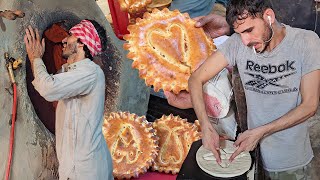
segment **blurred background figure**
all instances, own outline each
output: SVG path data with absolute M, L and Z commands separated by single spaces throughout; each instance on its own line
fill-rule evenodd
M 217 3 L 222 4 L 224 7 L 228 2 L 230 0 L 173 0 L 169 8 L 170 10 L 174 10 L 177 9 L 181 12 L 184 13 L 188 13 L 190 16 L 192 18 L 200 16 L 205 16 L 211 13 L 216 2 Z

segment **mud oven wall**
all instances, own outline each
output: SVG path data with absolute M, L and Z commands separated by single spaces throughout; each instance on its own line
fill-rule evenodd
M 15 140 L 11 176 L 11 180 L 26 179 L 24 180 L 45 179 L 56 179 L 58 163 L 56 158 L 54 144 L 54 136 L 46 128 L 38 117 L 28 95 L 26 81 L 26 59 L 25 46 L 23 42 L 24 30 L 29 25 L 38 28 L 41 34 L 50 26 L 55 23 L 65 20 L 65 25 L 69 28 L 83 19 L 94 19 L 106 29 L 108 45 L 104 54 L 99 57 L 102 62 L 102 67 L 105 73 L 106 79 L 106 94 L 105 113 L 118 110 L 127 111 L 141 115 L 146 115 L 149 96 L 149 90 L 139 78 L 137 72 L 131 68 L 131 61 L 126 59 L 124 50 L 122 48 L 123 43 L 116 38 L 110 26 L 102 12 L 95 1 L 79 0 L 30 0 L 24 1 L 0 0 L 0 10 L 10 9 L 14 10 L 19 9 L 27 13 L 24 18 L 11 21 L 0 18 L 0 37 L 1 41 L 0 48 L 0 141 L 0 178 L 4 177 L 6 166 L 9 143 L 10 127 L 9 122 L 11 117 L 12 95 L 7 91 L 11 91 L 11 87 L 3 56 L 4 52 L 9 52 L 10 56 L 23 59 L 23 66 L 15 72 L 16 79 L 18 86 L 18 106 L 15 133 Z

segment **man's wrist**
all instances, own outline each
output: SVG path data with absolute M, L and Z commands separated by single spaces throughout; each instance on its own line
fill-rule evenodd
M 42 59 L 40 58 L 30 58 L 30 63 L 32 64 L 39 59 Z
M 262 134 L 262 138 L 269 136 L 271 133 L 272 135 L 271 130 L 272 128 L 270 124 L 266 124 L 268 125 L 264 125 L 259 127 L 259 132 L 260 130 Z
M 202 127 L 206 128 L 211 126 L 211 124 L 209 120 L 210 119 L 201 119 L 203 120 L 199 120 L 199 122 L 202 129 Z

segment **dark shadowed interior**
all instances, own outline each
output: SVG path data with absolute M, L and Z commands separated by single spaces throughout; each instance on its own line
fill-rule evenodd
M 61 67 L 66 61 L 62 57 L 62 45 L 61 41 L 67 36 L 68 36 L 68 32 L 63 28 L 61 23 L 55 23 L 46 30 L 43 34 L 43 38 L 45 38 L 45 52 L 43 58 L 44 63 L 46 66 L 49 74 L 55 74 Z M 34 78 L 30 66 L 31 66 L 29 60 L 27 60 L 26 65 L 27 66 L 26 71 L 27 88 L 29 96 L 36 112 L 39 118 L 49 131 L 54 134 L 55 132 L 55 111 L 57 102 L 49 102 L 44 99 L 34 88 L 32 82 Z

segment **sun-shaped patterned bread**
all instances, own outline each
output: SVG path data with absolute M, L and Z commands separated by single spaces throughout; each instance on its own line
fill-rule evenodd
M 146 9 L 147 5 L 151 3 L 153 1 L 151 0 L 118 0 L 118 1 L 120 5 L 120 9 L 123 11 L 127 11 L 131 14 L 133 14 L 139 12 L 144 9 Z
M 207 57 L 212 53 L 215 48 L 212 40 L 208 37 L 207 37 L 202 28 L 195 28 L 195 21 L 190 18 L 188 14 L 181 14 L 178 10 L 170 11 L 166 8 L 161 11 L 155 9 L 150 13 L 146 12 L 143 17 L 143 19 L 137 18 L 136 20 L 136 24 L 127 26 L 130 33 L 123 38 L 129 42 L 124 44 L 124 48 L 130 51 L 127 56 L 128 58 L 133 59 L 132 67 L 138 69 L 140 77 L 145 80 L 147 85 L 153 85 L 155 91 L 162 89 L 176 93 L 178 93 L 182 90 L 188 90 L 188 80 L 192 72 L 196 70 Z
M 146 172 L 148 168 L 152 165 L 157 154 L 159 149 L 158 144 L 158 138 L 155 133 L 155 131 L 152 127 L 152 124 L 148 122 L 144 116 L 140 117 L 134 114 L 131 114 L 127 112 L 119 112 L 117 113 L 112 113 L 105 118 L 102 130 L 110 151 L 113 161 L 113 174 L 115 178 L 122 179 L 126 178 L 137 177 L 141 174 Z
M 186 157 L 193 142 L 200 139 L 200 135 L 197 131 L 197 127 L 190 123 L 188 123 L 186 119 L 183 119 L 178 116 L 174 116 L 171 114 L 168 116 L 163 116 L 159 119 L 156 120 L 153 124 L 154 130 L 155 128 L 159 137 L 159 144 L 160 150 L 152 168 L 154 170 L 162 172 L 175 174 L 179 172 L 182 165 Z

